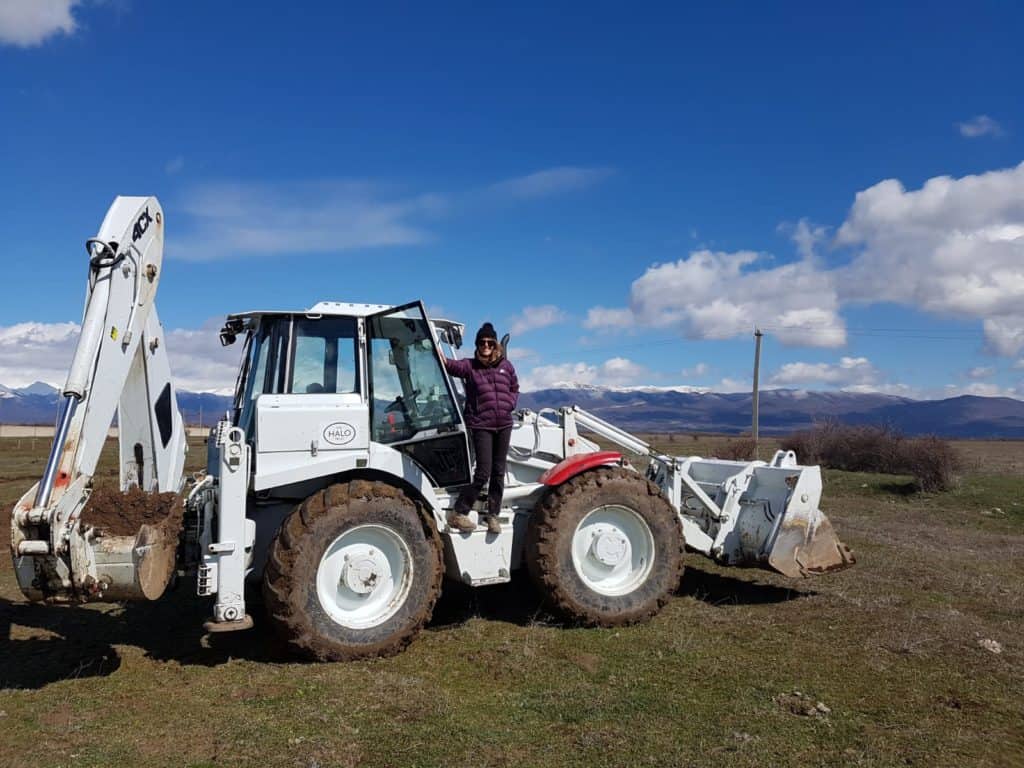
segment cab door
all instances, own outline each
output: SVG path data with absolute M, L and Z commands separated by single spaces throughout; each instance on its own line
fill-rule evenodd
M 413 302 L 366 317 L 368 403 L 370 408 L 371 440 L 389 445 L 409 456 L 427 473 L 437 488 L 469 484 L 471 475 L 468 440 L 460 410 L 457 406 L 451 382 L 444 368 L 421 302 Z

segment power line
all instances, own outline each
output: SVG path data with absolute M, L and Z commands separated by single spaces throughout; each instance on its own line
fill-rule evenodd
M 985 341 L 985 334 L 979 331 L 963 329 L 942 329 L 938 331 L 916 328 L 868 328 L 850 327 L 839 329 L 822 325 L 810 326 L 774 326 L 766 325 L 757 327 L 763 332 L 779 331 L 786 332 L 796 332 L 824 336 L 845 332 L 847 336 L 943 341 L 969 341 L 974 340 Z M 613 349 L 622 350 L 679 343 L 681 339 L 676 336 L 666 338 L 654 339 L 626 344 L 610 344 L 584 347 L 588 351 L 600 351 Z M 738 336 L 719 339 L 695 339 L 695 341 L 732 341 Z

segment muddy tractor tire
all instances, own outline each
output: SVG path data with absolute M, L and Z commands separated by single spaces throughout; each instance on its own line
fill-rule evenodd
M 440 590 L 442 574 L 441 542 L 435 530 L 413 500 L 391 485 L 360 480 L 331 486 L 306 499 L 284 520 L 270 547 L 263 583 L 265 603 L 274 626 L 291 647 L 309 657 L 323 661 L 337 661 L 389 655 L 404 649 L 429 619 Z
M 656 614 L 678 587 L 682 573 L 684 541 L 677 515 L 655 485 L 636 473 L 619 467 L 603 467 L 577 476 L 548 492 L 531 515 L 526 544 L 526 561 L 530 575 L 552 607 L 572 621 L 592 626 L 617 626 L 644 621 Z

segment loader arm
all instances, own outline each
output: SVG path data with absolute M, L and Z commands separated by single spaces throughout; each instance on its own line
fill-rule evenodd
M 187 445 L 183 423 L 178 407 L 163 335 L 154 302 L 162 265 L 165 220 L 159 203 L 155 197 L 117 197 L 109 209 L 96 237 L 87 241 L 89 271 L 84 317 L 81 331 L 62 396 L 55 435 L 42 478 L 15 506 L 12 523 L 12 550 L 20 584 L 30 597 L 78 597 L 95 562 L 87 531 L 79 530 L 78 522 L 91 490 L 91 482 L 116 409 L 119 427 L 119 478 L 121 491 L 136 486 L 147 492 L 180 491 Z
M 852 553 L 837 537 L 829 521 L 818 507 L 822 490 L 820 468 L 799 465 L 794 452 L 778 451 L 771 461 L 736 461 L 668 456 L 655 451 L 648 443 L 575 405 L 557 410 L 566 460 L 557 467 L 584 455 L 593 457 L 592 466 L 607 463 L 605 454 L 595 453 L 596 447 L 578 435 L 581 428 L 649 461 L 645 476 L 656 485 L 677 513 L 687 546 L 727 565 L 751 565 L 772 569 L 790 577 L 805 577 L 844 568 L 856 562 Z

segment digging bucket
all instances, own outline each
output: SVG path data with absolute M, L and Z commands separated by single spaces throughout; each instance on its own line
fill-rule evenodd
M 126 494 L 104 490 L 75 492 L 70 493 L 57 505 L 66 505 L 71 514 L 62 518 L 74 521 L 61 527 L 67 532 L 55 556 L 52 551 L 35 554 L 18 554 L 18 539 L 24 536 L 18 526 L 12 526 L 14 563 L 19 585 L 28 599 L 58 602 L 156 600 L 164 593 L 174 573 L 184 514 L 184 497 L 180 494 L 146 494 L 136 490 Z
M 145 599 L 154 600 L 163 594 L 175 570 L 176 556 L 184 513 L 184 496 L 172 493 L 152 494 L 133 489 L 126 493 L 99 490 L 94 491 L 83 513 L 81 526 L 92 550 L 95 568 L 94 575 L 104 599 L 121 600 Z

